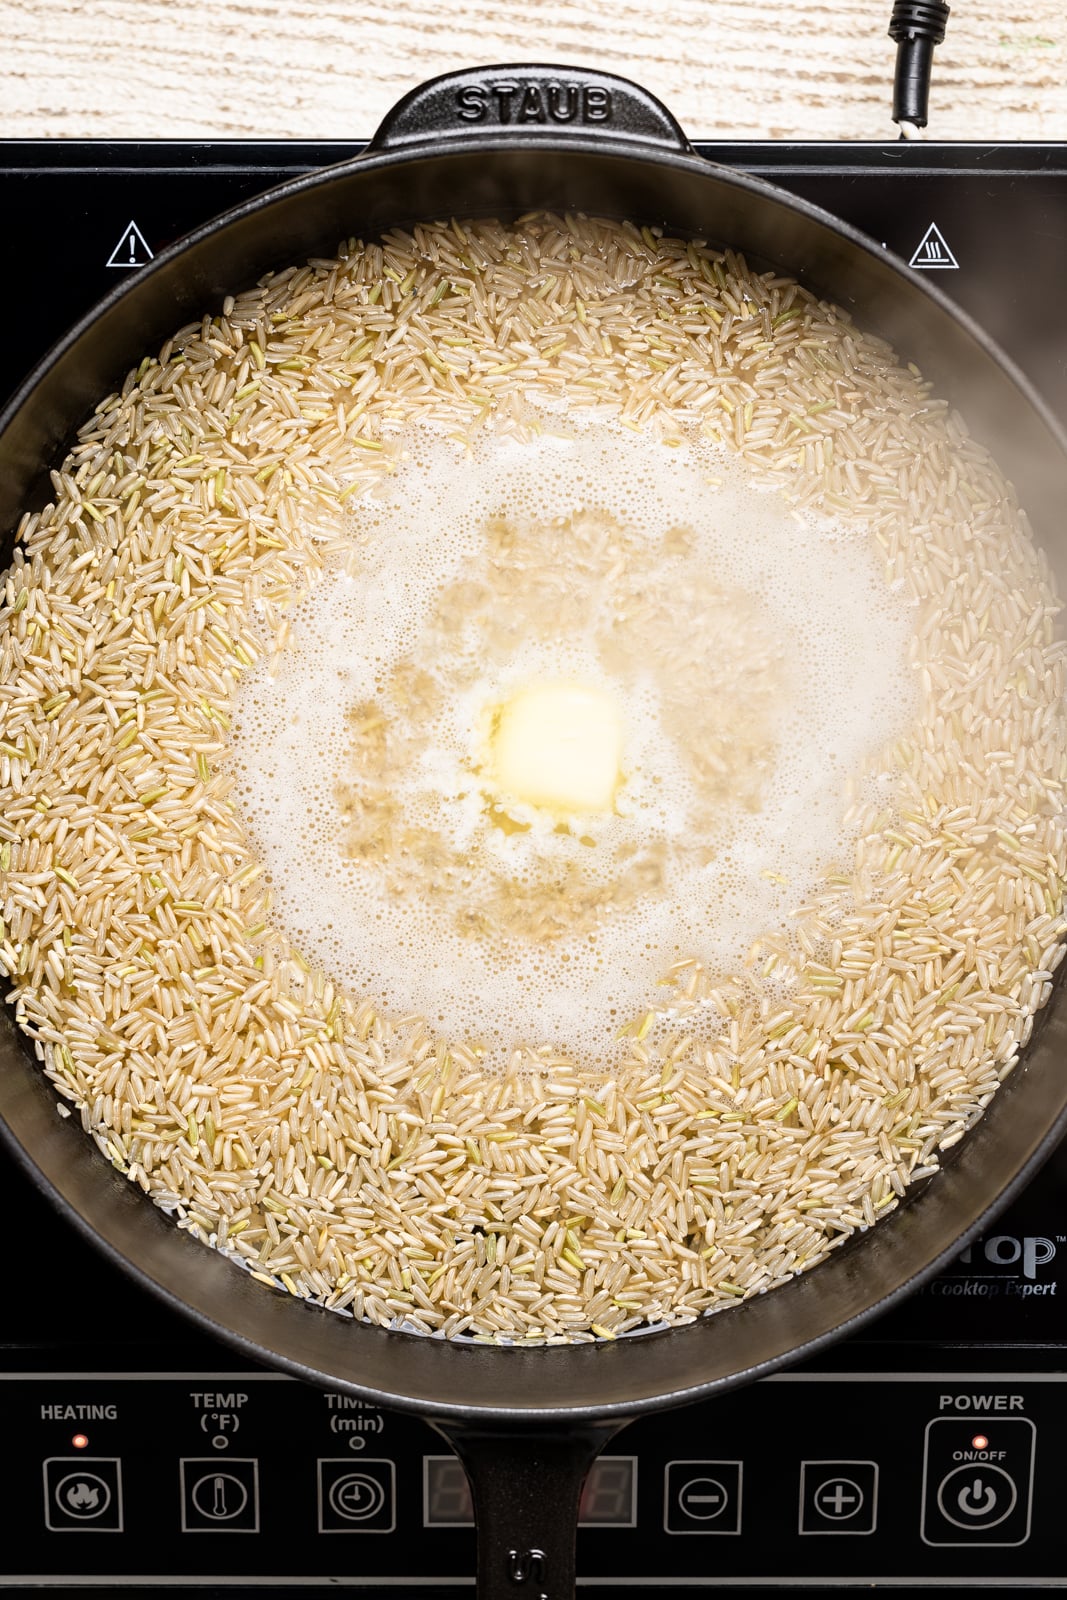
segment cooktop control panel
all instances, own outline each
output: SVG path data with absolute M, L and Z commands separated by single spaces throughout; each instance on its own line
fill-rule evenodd
M 580 1585 L 651 1592 L 741 1581 L 816 1585 L 826 1580 L 1062 1579 L 1064 1543 L 1059 1441 L 1067 1428 L 1067 1376 L 989 1371 L 968 1375 L 808 1372 L 773 1377 L 737 1395 L 636 1421 L 609 1444 L 585 1483 L 578 1540 Z M 207 1579 L 226 1585 L 287 1581 L 371 1588 L 387 1577 L 391 1594 L 468 1588 L 475 1568 L 471 1502 L 464 1471 L 441 1437 L 420 1421 L 272 1374 L 245 1371 L 220 1375 L 26 1375 L 0 1384 L 7 1436 L 18 1441 L 18 1469 L 4 1487 L 2 1586 L 141 1582 L 146 1587 Z

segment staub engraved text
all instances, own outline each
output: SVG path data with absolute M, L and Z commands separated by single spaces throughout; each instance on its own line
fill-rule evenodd
M 456 91 L 456 109 L 459 119 L 470 122 L 494 122 L 505 125 L 606 123 L 612 121 L 613 107 L 611 90 L 599 85 L 552 80 L 519 82 L 504 79 L 466 84 Z

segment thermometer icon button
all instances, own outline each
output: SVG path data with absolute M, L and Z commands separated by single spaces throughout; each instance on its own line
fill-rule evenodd
M 232 1532 L 258 1532 L 259 1519 L 258 1496 L 258 1463 L 253 1459 L 227 1458 L 224 1464 L 217 1459 L 182 1459 L 181 1464 L 183 1532 L 227 1531 Z

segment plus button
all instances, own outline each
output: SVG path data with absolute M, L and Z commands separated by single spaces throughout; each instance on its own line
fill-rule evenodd
M 833 1484 L 826 1484 L 817 1492 L 815 1499 L 818 1509 L 827 1515 L 832 1515 L 838 1518 L 852 1514 L 862 1505 L 862 1495 L 854 1485 L 849 1485 L 837 1479 Z
M 876 1522 L 878 1469 L 876 1463 L 859 1461 L 802 1462 L 801 1479 L 800 1534 L 831 1534 L 836 1533 L 867 1534 L 874 1532 Z

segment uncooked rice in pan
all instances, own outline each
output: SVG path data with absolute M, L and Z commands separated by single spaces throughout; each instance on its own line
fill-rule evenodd
M 540 217 L 419 227 L 272 276 L 173 338 L 98 406 L 54 480 L 53 503 L 23 519 L 0 610 L 0 953 L 17 1015 L 58 1091 L 110 1162 L 188 1230 L 275 1287 L 374 1323 L 457 1336 L 560 1342 L 685 1321 L 781 1285 L 887 1214 L 974 1122 L 1025 1047 L 1064 950 L 1064 665 L 1049 570 L 1000 471 L 916 370 L 789 279 L 753 273 L 738 256 L 615 222 Z M 348 991 L 272 912 L 269 875 L 240 805 L 231 731 L 242 685 L 284 669 L 297 617 L 340 574 L 359 582 L 361 509 L 396 467 L 403 437 L 429 430 L 458 462 L 485 438 L 518 440 L 565 417 L 675 446 L 699 438 L 798 514 L 847 523 L 912 617 L 908 650 L 915 705 L 878 762 L 882 786 L 853 786 L 850 854 L 819 874 L 776 927 L 724 964 L 685 950 L 649 976 L 648 1006 L 615 1018 L 602 1059 L 530 1038 L 499 1061 L 407 1008 Z

